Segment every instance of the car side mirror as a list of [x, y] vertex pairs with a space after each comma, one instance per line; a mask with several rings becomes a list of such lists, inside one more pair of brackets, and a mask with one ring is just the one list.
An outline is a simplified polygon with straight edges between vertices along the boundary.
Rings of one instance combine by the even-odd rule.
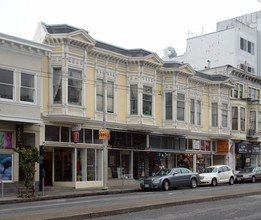
[[218, 171], [218, 173], [221, 173], [223, 171]]
[[173, 175], [179, 174], [178, 173], [178, 172], [174, 172]]

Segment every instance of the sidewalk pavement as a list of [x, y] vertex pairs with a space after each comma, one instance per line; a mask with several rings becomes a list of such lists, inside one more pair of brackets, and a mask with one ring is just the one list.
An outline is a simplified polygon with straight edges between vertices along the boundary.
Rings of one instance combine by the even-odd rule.
[[101, 195], [116, 194], [134, 192], [140, 191], [141, 190], [138, 184], [134, 184], [136, 185], [116, 186], [112, 186], [107, 188], [109, 189], [104, 189], [100, 187], [99, 188], [77, 189], [65, 187], [53, 187], [51, 186], [45, 187], [44, 192], [37, 192], [35, 193], [35, 197], [31, 198], [23, 198], [19, 197], [16, 195], [9, 194], [2, 196], [1, 191], [0, 194], [0, 205], [13, 203], [30, 202], [36, 201], [49, 200], [65, 198], [71, 198], [89, 196]]

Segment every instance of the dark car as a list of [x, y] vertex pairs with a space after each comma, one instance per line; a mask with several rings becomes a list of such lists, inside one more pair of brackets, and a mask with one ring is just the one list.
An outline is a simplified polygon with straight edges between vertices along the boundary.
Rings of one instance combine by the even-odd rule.
[[242, 182], [245, 181], [250, 181], [255, 184], [256, 180], [260, 180], [261, 178], [261, 167], [257, 166], [259, 167], [253, 167], [245, 168], [239, 171], [236, 175], [236, 180], [237, 182], [242, 181]]
[[161, 189], [166, 191], [170, 189], [170, 188], [174, 188], [184, 186], [189, 186], [192, 188], [196, 188], [199, 182], [200, 182], [198, 173], [195, 173], [186, 168], [170, 168], [168, 169], [162, 169], [157, 172], [154, 176], [148, 177], [141, 180], [140, 186], [142, 190], [155, 189]]

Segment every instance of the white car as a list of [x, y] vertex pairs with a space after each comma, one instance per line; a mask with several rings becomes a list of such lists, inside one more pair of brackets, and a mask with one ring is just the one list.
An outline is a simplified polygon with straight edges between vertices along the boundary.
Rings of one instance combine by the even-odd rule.
[[219, 165], [215, 166], [212, 166], [202, 169], [199, 173], [200, 180], [202, 185], [206, 184], [207, 185], [217, 186], [220, 183], [228, 183], [231, 185], [233, 185], [235, 180], [235, 177], [233, 172], [229, 166], [225, 165]]

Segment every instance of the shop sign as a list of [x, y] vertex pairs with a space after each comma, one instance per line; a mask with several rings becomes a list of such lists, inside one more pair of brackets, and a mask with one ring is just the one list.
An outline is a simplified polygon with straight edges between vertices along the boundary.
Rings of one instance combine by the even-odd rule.
[[228, 153], [229, 145], [229, 141], [227, 140], [219, 140], [217, 144], [217, 153]]
[[22, 124], [16, 124], [16, 148], [21, 148], [23, 145], [23, 141], [24, 129], [24, 125]]
[[252, 146], [252, 154], [258, 154], [259, 156], [260, 152], [260, 145], [255, 144], [253, 145]]
[[239, 143], [238, 146], [238, 153], [240, 154], [244, 154], [251, 153], [249, 151], [248, 144], [243, 143]]
[[99, 132], [99, 139], [108, 140], [110, 140], [110, 131], [106, 129], [100, 129]]
[[200, 150], [200, 140], [193, 140], [193, 149], [198, 150]]

